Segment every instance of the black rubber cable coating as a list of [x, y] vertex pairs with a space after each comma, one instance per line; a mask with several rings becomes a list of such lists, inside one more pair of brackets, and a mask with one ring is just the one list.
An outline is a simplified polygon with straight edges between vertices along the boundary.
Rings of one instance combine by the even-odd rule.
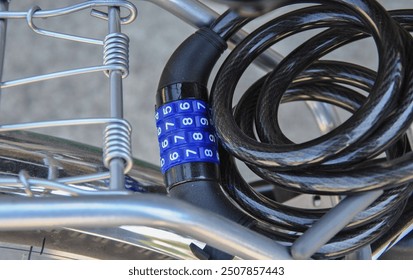
[[[376, 189], [386, 189], [384, 193], [375, 203], [355, 217], [351, 223], [316, 254], [315, 258], [337, 258], [369, 244], [387, 232], [401, 214], [410, 195], [413, 169], [413, 156], [404, 134], [413, 119], [413, 58], [409, 53], [413, 48], [412, 38], [409, 33], [413, 24], [413, 10], [387, 12], [375, 1], [362, 0], [308, 1], [322, 5], [301, 9], [279, 17], [256, 30], [232, 52], [222, 66], [215, 80], [211, 95], [213, 120], [222, 145], [221, 160], [222, 185], [237, 205], [259, 221], [257, 229], [281, 241], [292, 242], [327, 211], [292, 208], [270, 200], [254, 192], [237, 171], [232, 155], [247, 163], [254, 172], [278, 187], [303, 193], [335, 195], [344, 195]], [[280, 102], [311, 100], [330, 103], [352, 112], [353, 116], [342, 125], [326, 135], [302, 144], [295, 144], [284, 135], [279, 127], [277, 113]], [[242, 74], [257, 56], [274, 44], [291, 35], [314, 28], [329, 28], [310, 39], [284, 59], [278, 67], [251, 87], [233, 110], [232, 101], [235, 88]], [[369, 36], [373, 37], [377, 46], [379, 57], [379, 67], [377, 73], [359, 66], [342, 62], [318, 60], [337, 48]], [[388, 160], [375, 160], [376, 156], [386, 151]], [[353, 87], [368, 93], [367, 97], [359, 93]]]
[[202, 28], [195, 33], [181, 44], [179, 48], [172, 55], [165, 67], [160, 80], [158, 88], [160, 90], [172, 84], [183, 83], [196, 83], [206, 87], [210, 73], [216, 62], [222, 53], [227, 47], [226, 42], [219, 36], [209, 28]]

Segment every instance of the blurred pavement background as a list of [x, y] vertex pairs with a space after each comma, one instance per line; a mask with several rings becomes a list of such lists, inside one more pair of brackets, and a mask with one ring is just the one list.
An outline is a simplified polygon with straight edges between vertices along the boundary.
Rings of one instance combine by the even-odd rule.
[[[195, 30], [177, 18], [147, 1], [134, 1], [139, 11], [138, 19], [130, 25], [124, 26], [123, 31], [131, 38], [130, 51], [130, 75], [124, 82], [125, 118], [133, 125], [133, 152], [134, 156], [158, 165], [158, 147], [153, 116], [156, 88], [163, 66], [176, 47]], [[54, 119], [109, 116], [109, 101], [108, 81], [103, 73], [61, 79], [3, 90], [0, 107], [1, 123], [13, 123]], [[4, 77], [3, 81], [66, 69], [102, 64], [102, 51], [100, 47], [71, 42], [40, 36], [31, 31], [24, 20], [9, 20]], [[44, 28], [103, 39], [107, 31], [106, 22], [89, 16], [86, 11], [78, 14], [45, 20], [36, 20], [36, 24]], [[296, 141], [305, 141], [317, 136], [318, 132], [309, 112], [303, 104], [284, 104], [280, 113], [282, 126], [290, 138]], [[358, 62], [363, 65], [375, 68], [377, 63], [375, 46], [370, 38], [332, 54], [329, 58]], [[94, 145], [100, 146], [102, 141], [102, 127], [72, 127], [66, 128], [39, 130], [38, 131]], [[80, 1], [40, 0], [36, 1], [21, 0], [11, 1], [10, 11], [27, 11], [34, 5], [39, 5], [43, 10], [66, 6]], [[306, 36], [295, 37], [275, 46], [276, 50], [285, 55]], [[241, 91], [264, 72], [252, 66], [238, 90]], [[379, 2], [389, 9], [408, 7], [413, 8], [413, 2], [409, 0], [399, 1], [383, 0]], [[214, 9], [223, 10], [222, 6], [214, 4]], [[282, 10], [266, 16], [270, 18]], [[346, 118], [346, 114], [341, 114], [342, 118]]]

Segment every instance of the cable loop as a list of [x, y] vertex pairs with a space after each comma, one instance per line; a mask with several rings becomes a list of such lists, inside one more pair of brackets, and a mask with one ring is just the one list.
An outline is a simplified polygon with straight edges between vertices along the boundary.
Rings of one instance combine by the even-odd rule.
[[[413, 121], [413, 70], [409, 54], [413, 41], [409, 33], [412, 29], [412, 10], [387, 11], [373, 0], [354, 0], [350, 1], [332, 0], [327, 4], [323, 1], [315, 1], [321, 5], [306, 7], [281, 15], [255, 30], [229, 54], [216, 76], [211, 92], [212, 118], [223, 149], [220, 153], [222, 186], [235, 204], [257, 220], [257, 227], [279, 241], [295, 244], [298, 236], [308, 237], [334, 235], [331, 239], [318, 243], [316, 250], [309, 253], [313, 258], [338, 258], [371, 244], [397, 222], [412, 191], [413, 154], [404, 134]], [[295, 101], [314, 101], [331, 104], [347, 111], [353, 115], [345, 122], [326, 134], [305, 143], [295, 143], [284, 134], [280, 126], [278, 113], [280, 104]], [[254, 83], [234, 106], [233, 97], [239, 81], [250, 64], [265, 50], [290, 36], [314, 29], [322, 29], [292, 51], [269, 73]], [[354, 204], [340, 204], [352, 220], [342, 224], [328, 217], [328, 209], [296, 208], [282, 203], [283, 191], [292, 196], [299, 194], [362, 196], [366, 194], [381, 194], [372, 204], [370, 200], [364, 200], [360, 211], [352, 212]], [[373, 38], [377, 47], [379, 62], [377, 72], [349, 62], [325, 60], [326, 55], [348, 44], [369, 37]], [[276, 201], [268, 199], [255, 191], [242, 177], [237, 168], [235, 158], [245, 162], [252, 171], [274, 187]], [[307, 235], [310, 228], [316, 228], [315, 235]], [[377, 158], [381, 153], [386, 153], [387, 158]]]

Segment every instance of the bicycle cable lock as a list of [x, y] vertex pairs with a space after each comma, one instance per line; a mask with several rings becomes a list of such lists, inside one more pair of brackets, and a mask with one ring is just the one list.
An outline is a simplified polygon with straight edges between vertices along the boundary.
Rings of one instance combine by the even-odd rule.
[[[210, 74], [218, 59], [227, 47], [226, 40], [235, 32], [251, 19], [239, 16], [236, 12], [228, 11], [220, 17], [208, 28], [202, 28], [185, 40], [172, 55], [165, 67], [161, 76], [156, 97], [156, 111], [155, 116], [159, 141], [161, 170], [164, 175], [165, 183], [170, 196], [184, 200], [202, 208], [210, 210], [241, 224], [248, 225], [251, 221], [248, 217], [229, 202], [219, 184], [220, 180], [218, 145], [213, 126], [211, 120], [207, 85]], [[200, 258], [233, 258], [217, 250], [206, 247], [203, 252], [195, 252]]]

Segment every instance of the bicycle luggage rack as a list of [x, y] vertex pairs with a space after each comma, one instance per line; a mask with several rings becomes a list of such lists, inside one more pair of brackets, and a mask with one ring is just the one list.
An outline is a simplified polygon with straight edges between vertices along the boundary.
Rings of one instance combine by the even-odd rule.
[[[121, 32], [121, 25], [133, 22], [137, 16], [137, 11], [134, 5], [126, 1], [88, 1], [56, 10], [43, 10], [36, 5], [26, 12], [20, 12], [0, 11], [0, 18], [5, 20], [14, 19], [20, 19], [25, 20], [32, 31], [43, 36], [101, 46], [103, 47], [103, 65], [80, 68], [62, 71], [41, 75], [1, 82], [0, 89], [4, 89], [17, 86], [71, 76], [99, 72], [104, 72], [109, 79], [110, 89], [111, 116], [107, 118], [100, 118], [57, 120], [19, 124], [1, 125], [0, 132], [5, 132], [19, 130], [28, 130], [46, 127], [86, 125], [106, 125], [103, 142], [103, 162], [105, 167], [109, 169], [110, 173], [97, 175], [101, 178], [110, 178], [110, 191], [122, 191], [125, 184], [123, 174], [131, 170], [132, 166], [131, 143], [131, 125], [123, 119], [122, 90], [122, 80], [128, 76], [129, 68], [129, 37]], [[57, 17], [79, 12], [89, 8], [92, 16], [108, 21], [108, 35], [102, 40], [61, 33], [42, 29], [35, 25], [34, 19]], [[68, 191], [72, 194], [85, 194], [91, 191], [77, 190], [61, 183], [44, 180], [30, 178], [27, 172], [22, 172], [19, 177], [21, 184], [30, 195], [30, 186], [40, 184], [45, 187]], [[89, 178], [84, 176], [85, 181], [92, 179], [98, 174], [90, 174]], [[127, 11], [127, 16], [121, 16], [121, 10]], [[108, 8], [107, 13], [96, 9]], [[9, 178], [5, 178], [0, 180], [6, 183]], [[90, 192], [96, 194], [101, 192]]]

